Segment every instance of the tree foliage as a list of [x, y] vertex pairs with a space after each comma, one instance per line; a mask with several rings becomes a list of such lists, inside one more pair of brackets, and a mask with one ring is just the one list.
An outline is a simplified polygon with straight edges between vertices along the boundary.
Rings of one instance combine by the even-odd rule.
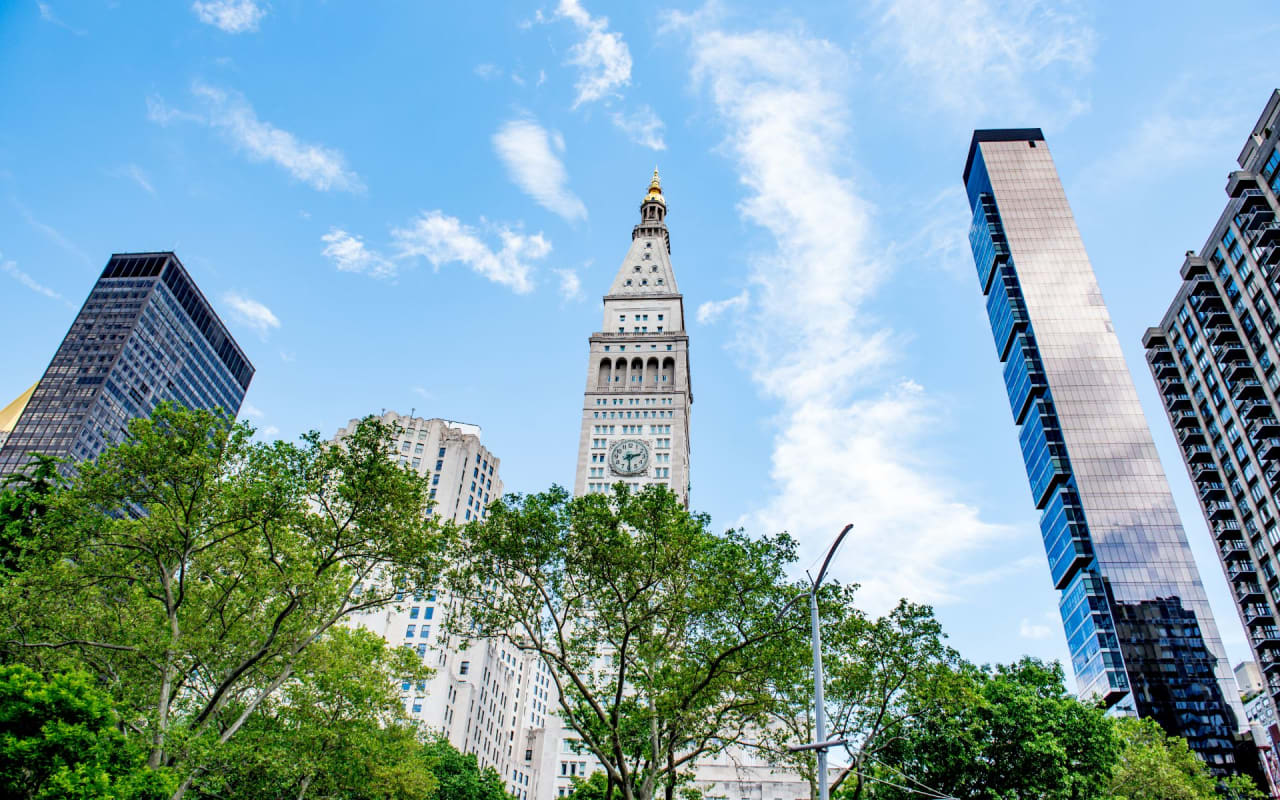
[[81, 800], [156, 800], [168, 796], [176, 782], [168, 771], [147, 769], [144, 748], [119, 731], [118, 717], [107, 694], [93, 686], [90, 676], [82, 672], [58, 673], [47, 679], [22, 664], [0, 665], [0, 796], [14, 800], [52, 800], [56, 798], [77, 798]]
[[651, 486], [633, 495], [620, 485], [613, 493], [571, 498], [559, 486], [541, 494], [509, 497], [491, 507], [488, 519], [459, 530], [456, 563], [448, 582], [462, 608], [451, 617], [456, 634], [508, 638], [518, 647], [538, 653], [548, 666], [559, 694], [561, 720], [579, 734], [585, 747], [598, 758], [618, 798], [647, 800], [660, 792], [673, 798], [682, 773], [698, 758], [716, 751], [763, 724], [786, 637], [797, 635], [808, 620], [801, 607], [780, 615], [793, 593], [783, 574], [795, 556], [794, 542], [785, 535], [753, 539], [740, 532], [711, 533], [707, 516], [689, 513], [665, 487]]
[[[1034, 797], [1043, 800], [1092, 800], [1105, 797], [1121, 744], [1112, 721], [1100, 709], [1082, 703], [1065, 690], [1061, 666], [1026, 658], [1011, 665], [982, 669], [963, 664], [917, 690], [907, 702], [914, 713], [893, 744], [883, 750], [871, 775], [878, 780], [865, 786], [866, 796], [881, 800], [917, 798], [920, 785], [961, 800], [1011, 800]], [[859, 797], [856, 784], [842, 798]]]
[[1238, 776], [1218, 785], [1205, 764], [1188, 746], [1183, 738], [1168, 735], [1154, 720], [1123, 718], [1115, 721], [1117, 732], [1123, 744], [1110, 780], [1110, 792], [1114, 800], [1216, 800], [1219, 796], [1242, 800], [1262, 800], [1265, 796], [1248, 777]]
[[0, 647], [7, 659], [24, 661], [47, 673], [67, 668], [86, 669], [106, 688], [121, 711], [122, 722], [145, 746], [150, 769], [170, 768], [182, 777], [173, 797], [178, 799], [241, 729], [280, 694], [306, 665], [309, 651], [351, 614], [393, 604], [398, 586], [432, 585], [439, 575], [440, 536], [423, 512], [428, 504], [426, 481], [388, 458], [392, 431], [370, 417], [340, 447], [309, 433], [300, 444], [254, 442], [248, 425], [231, 425], [218, 413], [161, 405], [150, 418], [131, 421], [128, 439], [104, 451], [95, 463], [82, 463], [68, 486], [49, 492], [48, 507], [34, 526], [41, 548], [22, 550], [13, 575], [0, 586]]

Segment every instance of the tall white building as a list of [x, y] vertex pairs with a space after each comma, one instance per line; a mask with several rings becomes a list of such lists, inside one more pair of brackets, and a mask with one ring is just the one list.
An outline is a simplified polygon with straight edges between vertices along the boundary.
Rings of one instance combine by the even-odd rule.
[[656, 169], [641, 206], [641, 220], [632, 231], [632, 243], [603, 302], [603, 328], [589, 338], [589, 355], [574, 494], [606, 491], [620, 480], [635, 489], [648, 484], [665, 484], [688, 505], [689, 475], [689, 415], [692, 399], [689, 365], [688, 337], [685, 330], [683, 302], [670, 260], [670, 241], [665, 219], [667, 209]]
[[[392, 645], [413, 648], [435, 672], [429, 681], [401, 684], [406, 710], [416, 724], [443, 734], [461, 752], [475, 753], [481, 766], [495, 767], [514, 796], [523, 800], [539, 796], [534, 791], [542, 766], [544, 734], [550, 704], [551, 678], [540, 660], [498, 640], [480, 640], [463, 649], [457, 639], [446, 635], [443, 626], [451, 605], [447, 596], [426, 589], [403, 595], [397, 605], [358, 616], [352, 622], [380, 634]], [[498, 458], [483, 446], [479, 426], [438, 419], [427, 419], [385, 411], [380, 420], [398, 429], [392, 457], [430, 479], [431, 514], [461, 523], [485, 517], [487, 504], [503, 494]], [[338, 441], [349, 435], [359, 421], [354, 419], [335, 436]]]
[[[690, 376], [689, 339], [685, 328], [683, 302], [671, 262], [670, 236], [665, 222], [667, 207], [656, 169], [640, 208], [641, 220], [632, 230], [632, 242], [604, 299], [602, 330], [591, 334], [574, 495], [608, 491], [620, 481], [635, 490], [654, 483], [668, 486], [688, 507], [690, 479], [690, 410], [693, 399]], [[745, 748], [735, 748], [696, 765], [694, 785], [708, 798], [740, 800], [796, 800], [809, 797], [808, 786], [797, 775], [773, 768], [756, 753]], [[538, 790], [538, 797], [563, 797], [570, 792], [574, 778], [584, 778], [602, 768], [596, 758], [580, 746], [576, 732], [562, 728], [557, 714], [548, 718], [546, 770]]]

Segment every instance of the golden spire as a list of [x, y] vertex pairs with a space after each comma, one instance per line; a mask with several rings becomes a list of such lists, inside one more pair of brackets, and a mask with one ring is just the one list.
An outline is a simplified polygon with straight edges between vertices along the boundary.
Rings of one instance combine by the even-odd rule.
[[655, 202], [662, 203], [665, 207], [665, 200], [662, 193], [658, 169], [655, 167], [649, 188], [644, 203]]

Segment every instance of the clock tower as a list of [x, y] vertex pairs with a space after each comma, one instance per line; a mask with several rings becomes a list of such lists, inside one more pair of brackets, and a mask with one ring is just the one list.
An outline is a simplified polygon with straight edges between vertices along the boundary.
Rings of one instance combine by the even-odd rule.
[[689, 413], [692, 400], [689, 366], [688, 338], [684, 324], [683, 302], [670, 260], [670, 241], [665, 219], [667, 208], [656, 169], [640, 208], [641, 220], [633, 229], [631, 245], [603, 301], [603, 328], [589, 338], [589, 353], [574, 495], [608, 491], [617, 482], [627, 483], [633, 490], [649, 484], [665, 484], [688, 506], [689, 478]]

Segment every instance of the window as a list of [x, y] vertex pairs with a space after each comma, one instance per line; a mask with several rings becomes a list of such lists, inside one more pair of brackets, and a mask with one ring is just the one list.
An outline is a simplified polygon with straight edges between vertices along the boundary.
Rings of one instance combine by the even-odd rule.
[[434, 607], [427, 607], [424, 614], [423, 619], [429, 620], [433, 618]]
[[418, 607], [413, 607], [410, 611], [410, 619], [418, 619], [420, 614], [421, 609]]
[[407, 626], [405, 634], [405, 638], [413, 638], [415, 634], [416, 625], [411, 624]]
[[469, 661], [462, 661], [459, 665], [459, 675], [465, 675], [469, 673]]

